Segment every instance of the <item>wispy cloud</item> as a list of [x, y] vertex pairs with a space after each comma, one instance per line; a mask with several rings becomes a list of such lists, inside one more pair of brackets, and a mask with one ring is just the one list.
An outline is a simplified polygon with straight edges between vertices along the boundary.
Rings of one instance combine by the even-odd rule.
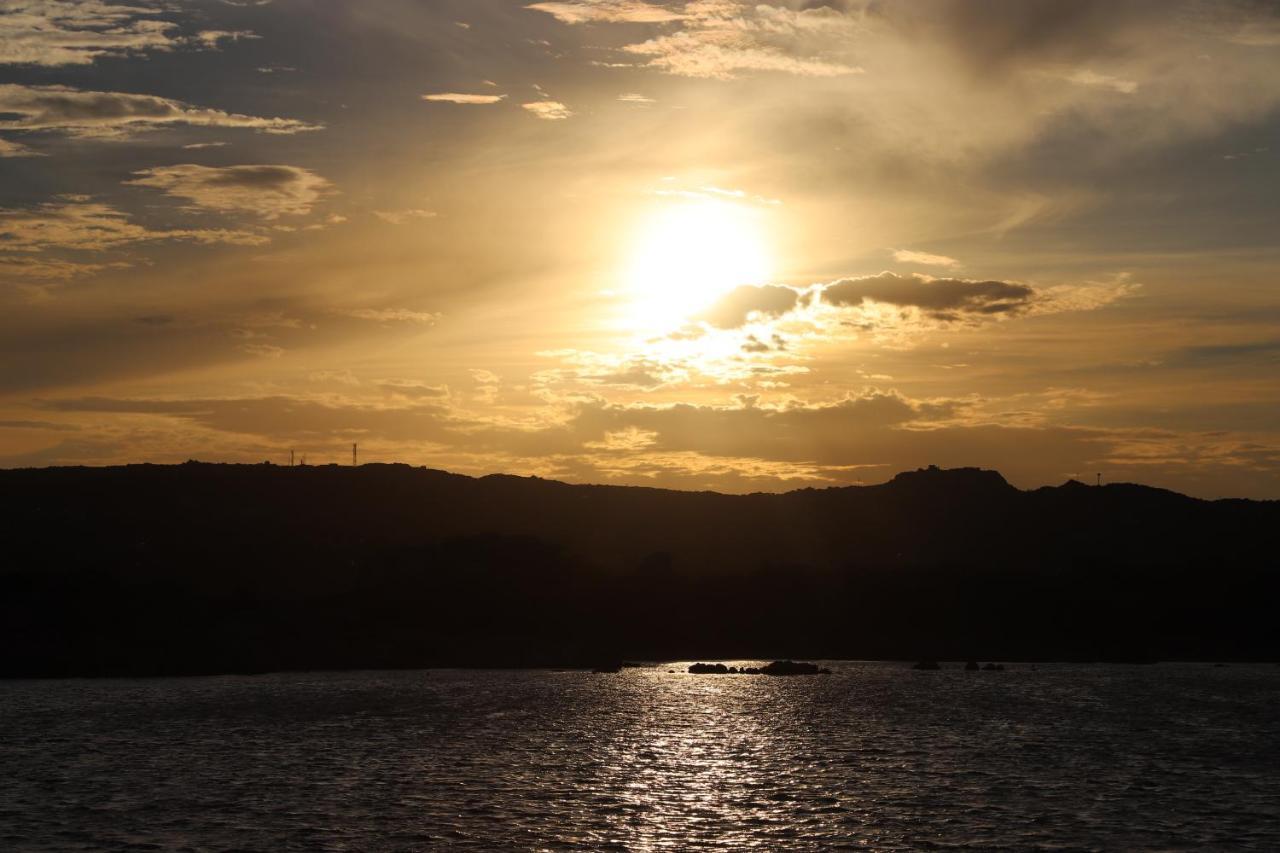
[[896, 260], [902, 263], [906, 263], [947, 267], [957, 267], [960, 262], [956, 259], [943, 255], [911, 250], [894, 250], [893, 255]]
[[614, 22], [675, 23], [679, 29], [624, 46], [624, 52], [647, 58], [647, 66], [682, 76], [728, 79], [751, 72], [777, 72], [805, 76], [826, 77], [861, 73], [862, 69], [835, 55], [847, 49], [850, 35], [857, 30], [855, 19], [838, 12], [825, 3], [808, 3], [798, 10], [769, 5], [707, 0], [687, 3], [680, 11], [629, 0], [581, 0], [574, 2], [532, 4], [529, 8], [546, 12], [565, 23]]
[[152, 229], [133, 221], [129, 215], [106, 204], [77, 199], [53, 201], [26, 209], [0, 209], [0, 252], [43, 252], [49, 250], [72, 250], [91, 251], [117, 248], [136, 243], [163, 240], [177, 240], [201, 243], [226, 243], [244, 245], [257, 245], [267, 242], [265, 237], [251, 232], [220, 229]]
[[288, 165], [242, 165], [222, 167], [211, 167], [193, 164], [182, 164], [138, 171], [128, 184], [159, 189], [167, 195], [187, 200], [196, 208], [225, 212], [247, 212], [271, 221], [285, 215], [295, 216], [308, 214], [320, 199], [334, 190], [329, 181], [307, 169]]
[[180, 43], [175, 34], [177, 25], [157, 18], [166, 11], [161, 7], [150, 8], [136, 4], [124, 5], [98, 0], [6, 0], [0, 8], [0, 63], [47, 66], [84, 65], [102, 57], [172, 49]]
[[107, 269], [127, 266], [124, 262], [104, 263], [89, 263], [37, 256], [15, 256], [0, 254], [0, 280], [67, 281], [74, 278], [92, 275]]
[[151, 95], [83, 90], [61, 85], [35, 86], [0, 83], [0, 114], [7, 117], [0, 121], [0, 130], [35, 131], [54, 131], [81, 137], [119, 137], [172, 125], [252, 129], [263, 133], [288, 134], [317, 130], [322, 126], [291, 119], [259, 117], [194, 106], [175, 100]]
[[379, 219], [389, 224], [397, 226], [407, 224], [413, 221], [431, 219], [439, 216], [436, 212], [425, 209], [403, 209], [399, 210], [374, 210], [373, 214]]
[[2, 138], [0, 138], [0, 158], [34, 157], [39, 156], [46, 156], [41, 153], [25, 145]]
[[432, 102], [442, 102], [463, 105], [487, 105], [499, 103], [508, 96], [504, 94], [479, 94], [457, 93], [443, 93], [425, 94], [420, 97], [425, 101]]
[[521, 104], [524, 109], [540, 119], [553, 121], [567, 119], [575, 114], [565, 104], [552, 100], [544, 100]]
[[1136, 81], [1125, 79], [1115, 76], [1097, 73], [1087, 68], [1075, 71], [1065, 77], [1070, 82], [1081, 85], [1101, 88], [1124, 94], [1134, 94], [1140, 86]]
[[551, 14], [563, 22], [573, 24], [597, 21], [605, 22], [658, 23], [682, 20], [685, 14], [663, 6], [641, 0], [558, 0], [558, 2], [539, 2], [530, 4], [526, 8]]
[[383, 323], [397, 322], [428, 325], [436, 323], [440, 317], [439, 313], [415, 311], [403, 308], [360, 308], [347, 310], [339, 313], [359, 319]]
[[223, 42], [236, 42], [242, 40], [252, 40], [262, 38], [257, 33], [245, 30], [232, 31], [226, 30], [202, 30], [190, 39], [207, 49], [216, 49], [221, 46]]

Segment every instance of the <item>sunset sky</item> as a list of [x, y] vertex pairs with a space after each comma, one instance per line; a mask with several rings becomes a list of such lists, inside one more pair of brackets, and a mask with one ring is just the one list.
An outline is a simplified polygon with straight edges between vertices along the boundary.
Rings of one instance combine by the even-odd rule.
[[507, 472], [570, 480], [745, 492], [875, 482], [923, 465], [994, 467], [1021, 488], [1078, 479], [1134, 480], [1203, 496], [1280, 497], [1280, 4], [1273, 2], [954, 0], [559, 0], [0, 0], [0, 467], [186, 461], [349, 461], [352, 441], [365, 461], [400, 461], [472, 474]]

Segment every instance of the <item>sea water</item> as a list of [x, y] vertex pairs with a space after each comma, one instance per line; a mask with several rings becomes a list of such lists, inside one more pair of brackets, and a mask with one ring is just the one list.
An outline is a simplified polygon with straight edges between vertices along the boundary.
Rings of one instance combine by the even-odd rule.
[[953, 662], [939, 672], [917, 672], [900, 663], [828, 662], [832, 676], [777, 677], [685, 674], [686, 661], [598, 674], [574, 671], [463, 671], [359, 672], [142, 680], [0, 681], [0, 850], [593, 850], [1070, 849], [1280, 849], [1280, 668], [1269, 665], [1164, 664], [1151, 666], [1009, 664], [1005, 672], [967, 672]]

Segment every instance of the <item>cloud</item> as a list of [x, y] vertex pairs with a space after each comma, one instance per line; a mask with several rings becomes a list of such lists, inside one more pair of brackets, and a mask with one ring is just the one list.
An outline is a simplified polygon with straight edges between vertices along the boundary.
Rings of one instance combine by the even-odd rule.
[[1242, 21], [1236, 30], [1225, 36], [1226, 40], [1233, 43], [1253, 47], [1273, 47], [1280, 46], [1280, 18], [1274, 18], [1269, 19], [1249, 20]]
[[464, 105], [486, 105], [499, 103], [507, 98], [506, 94], [491, 95], [483, 94], [449, 93], [436, 93], [421, 95], [422, 100], [430, 102], [443, 102]]
[[402, 322], [432, 325], [442, 316], [437, 313], [415, 311], [401, 308], [384, 308], [380, 309], [366, 308], [348, 310], [341, 313], [355, 318], [385, 323], [392, 322]]
[[638, 93], [625, 93], [618, 96], [617, 100], [621, 102], [642, 105], [650, 105], [657, 102], [654, 99]]
[[[1111, 280], [1037, 288], [1021, 282], [934, 277], [921, 274], [902, 275], [887, 271], [873, 276], [851, 277], [802, 289], [780, 285], [742, 285], [722, 297], [708, 310], [693, 319], [722, 330], [738, 329], [753, 321], [786, 319], [807, 309], [861, 312], [862, 316], [854, 325], [870, 328], [902, 324], [909, 318], [935, 325], [974, 324], [1008, 317], [1098, 309], [1136, 292], [1139, 287], [1124, 274]], [[882, 313], [876, 306], [888, 306], [908, 315]], [[682, 329], [679, 335], [690, 334]]]
[[13, 280], [30, 281], [66, 281], [77, 277], [95, 274], [109, 268], [127, 266], [120, 263], [86, 263], [41, 257], [16, 257], [0, 254], [0, 282]]
[[634, 428], [654, 436], [652, 444], [655, 450], [684, 451], [785, 461], [820, 461], [827, 464], [877, 461], [857, 458], [854, 448], [865, 442], [872, 431], [945, 422], [964, 410], [966, 404], [956, 400], [930, 401], [912, 400], [895, 391], [869, 389], [828, 403], [792, 401], [774, 406], [761, 405], [754, 397], [743, 397], [731, 406], [680, 404], [668, 405], [589, 403], [579, 405], [570, 426], [577, 442], [601, 440], [606, 434]]
[[262, 358], [275, 359], [280, 358], [285, 352], [284, 348], [276, 345], [258, 342], [241, 344], [239, 348], [242, 352], [247, 354]]
[[[1148, 0], [1060, 2], [1056, 0], [936, 0], [925, 4], [889, 1], [848, 8], [878, 36], [872, 63], [885, 68], [915, 61], [920, 71], [913, 84], [894, 91], [897, 102], [885, 105], [899, 116], [912, 115], [931, 102], [938, 120], [931, 127], [961, 128], [962, 135], [993, 137], [1003, 143], [1024, 144], [1046, 129], [1060, 134], [1089, 134], [1145, 157], [1154, 143], [1211, 133], [1267, 113], [1280, 101], [1280, 89], [1273, 85], [1278, 69], [1276, 54], [1242, 46], [1237, 35], [1280, 28], [1277, 5], [1269, 0]], [[1096, 157], [1098, 147], [1093, 141], [1081, 147]], [[1000, 109], [991, 98], [1004, 98], [1008, 109]], [[1072, 85], [1048, 85], [1056, 79]], [[991, 144], [978, 150], [994, 153]], [[917, 122], [911, 133], [922, 133]]]
[[762, 4], [736, 3], [725, 0], [698, 0], [686, 4], [681, 11], [628, 0], [581, 0], [577, 2], [537, 3], [527, 8], [549, 13], [565, 23], [614, 22], [679, 23], [679, 30], [623, 47], [624, 52], [647, 58], [647, 66], [682, 76], [731, 79], [745, 72], [778, 72], [804, 76], [827, 77], [861, 73], [862, 69], [843, 60], [838, 55], [848, 50], [848, 36], [857, 29], [855, 19], [824, 6], [797, 10]]
[[450, 396], [449, 387], [441, 385], [432, 385], [423, 381], [410, 379], [389, 378], [376, 381], [374, 385], [394, 395], [413, 399], [434, 398], [446, 398]]
[[1109, 75], [1099, 74], [1087, 68], [1078, 70], [1066, 76], [1067, 81], [1081, 85], [1099, 87], [1123, 94], [1134, 94], [1138, 89], [1139, 83]]
[[753, 315], [761, 315], [768, 318], [777, 318], [793, 310], [799, 303], [801, 296], [794, 288], [773, 285], [757, 286], [739, 286], [717, 301], [713, 307], [696, 319], [704, 320], [713, 326], [724, 329], [735, 328], [745, 325]]
[[840, 307], [858, 306], [869, 301], [918, 310], [931, 319], [943, 322], [955, 322], [965, 319], [1019, 314], [1028, 310], [1036, 296], [1036, 292], [1030, 285], [994, 280], [981, 281], [949, 278], [933, 278], [914, 274], [903, 276], [888, 272], [879, 275], [841, 280], [827, 285], [821, 289], [821, 299], [828, 304]]
[[154, 230], [133, 221], [127, 214], [105, 204], [80, 200], [60, 200], [25, 209], [0, 209], [0, 252], [17, 252], [32, 253], [53, 250], [97, 251], [117, 248], [136, 243], [164, 240], [178, 240], [205, 244], [222, 243], [242, 245], [258, 245], [268, 241], [264, 236], [244, 231], [217, 229], [178, 229]]
[[988, 0], [977, 5], [966, 0], [937, 0], [928, 4], [893, 2], [868, 5], [867, 12], [887, 22], [904, 35], [942, 43], [980, 75], [993, 76], [1028, 67], [1077, 66], [1130, 53], [1136, 44], [1151, 39], [1154, 26], [1167, 25], [1185, 29], [1186, 25], [1218, 26], [1214, 18], [1253, 17], [1248, 3], [1217, 3], [1212, 0], [1134, 0], [1118, 3], [1107, 0]]
[[103, 56], [120, 56], [149, 51], [169, 50], [180, 43], [173, 34], [176, 24], [153, 19], [165, 9], [111, 3], [104, 0], [5, 0], [0, 6], [0, 64], [59, 66], [88, 64]]
[[251, 31], [204, 30], [197, 33], [191, 40], [207, 49], [216, 49], [220, 47], [222, 42], [227, 41], [235, 42], [245, 39], [258, 39], [262, 37]]
[[36, 157], [45, 155], [26, 146], [0, 137], [0, 158]]
[[404, 209], [400, 210], [374, 210], [372, 214], [386, 223], [399, 226], [417, 220], [431, 219], [439, 216], [436, 212], [424, 209]]
[[793, 56], [779, 49], [760, 45], [754, 37], [736, 29], [685, 31], [627, 46], [627, 52], [649, 58], [648, 65], [675, 75], [730, 80], [745, 72], [777, 72], [801, 76], [830, 77], [862, 73], [861, 67], [818, 59]]
[[243, 165], [223, 167], [210, 167], [193, 164], [183, 164], [137, 171], [135, 179], [124, 183], [158, 189], [170, 196], [190, 201], [194, 207], [224, 212], [248, 212], [271, 221], [285, 215], [295, 216], [308, 214], [320, 199], [333, 191], [329, 181], [305, 168], [286, 165]]
[[551, 100], [544, 100], [522, 104], [522, 107], [540, 119], [549, 120], [564, 120], [575, 114], [563, 103]]
[[177, 125], [250, 129], [270, 134], [289, 134], [320, 129], [320, 125], [309, 124], [291, 119], [258, 117], [193, 106], [176, 100], [150, 95], [82, 90], [60, 85], [32, 86], [0, 83], [0, 114], [7, 117], [0, 121], [0, 130], [53, 131], [80, 137], [112, 138]]
[[[1071, 153], [1054, 161], [1119, 161], [1118, 155], [1146, 156], [1154, 145], [1212, 134], [1268, 115], [1280, 102], [1278, 54], [1269, 48], [1280, 39], [1280, 16], [1271, 0], [1126, 0], [1123, 4], [1101, 0], [994, 0], [977, 4], [968, 0], [770, 0], [696, 0], [668, 7], [680, 13], [654, 33], [622, 43], [600, 38], [589, 47], [622, 54], [606, 66], [634, 63], [671, 74], [723, 80], [773, 73], [842, 78], [808, 92], [761, 88], [753, 92], [759, 116], [787, 113], [789, 120], [769, 127], [771, 151], [805, 150], [798, 140], [818, 134], [836, 146], [857, 146], [866, 171], [932, 174], [934, 165], [957, 172], [1027, 146]], [[556, 17], [569, 23], [608, 22], [596, 4], [581, 4]], [[1023, 171], [1051, 179], [1056, 170]]]
[[[999, 413], [985, 413], [971, 399], [914, 399], [894, 390], [869, 388], [834, 399], [765, 403], [751, 395], [723, 404], [622, 404], [587, 398], [531, 421], [472, 416], [450, 407], [448, 389], [410, 380], [382, 380], [372, 385], [383, 393], [367, 398], [287, 396], [179, 399], [66, 398], [42, 401], [38, 407], [75, 421], [77, 415], [89, 415], [96, 434], [115, 437], [114, 459], [187, 452], [193, 440], [236, 453], [235, 437], [273, 445], [289, 442], [305, 447], [339, 446], [356, 438], [386, 443], [388, 455], [455, 469], [522, 471], [576, 479], [743, 491], [888, 479], [896, 472], [935, 463], [943, 467], [976, 466], [1000, 470], [1014, 483], [1031, 486], [1061, 482], [1073, 471], [1105, 470], [1113, 479], [1125, 475], [1191, 485], [1207, 474], [1239, 483], [1242, 475], [1255, 491], [1269, 494], [1280, 459], [1275, 447], [1242, 438], [1138, 429], [1105, 429], [1013, 423]], [[130, 415], [127, 433], [105, 415]], [[138, 415], [156, 416], [139, 431]], [[133, 444], [142, 435], [145, 449]]]
[[72, 432], [79, 431], [80, 427], [70, 424], [45, 421], [21, 420], [0, 420], [0, 428], [7, 429], [29, 429], [49, 431]]
[[949, 267], [959, 266], [959, 261], [947, 256], [911, 250], [894, 250], [893, 255], [898, 262], [905, 263]]
[[45, 410], [70, 413], [150, 414], [172, 418], [216, 431], [281, 440], [319, 442], [332, 437], [367, 436], [409, 441], [442, 440], [457, 442], [463, 439], [452, 430], [445, 408], [438, 404], [425, 402], [393, 406], [330, 399], [320, 400], [282, 396], [252, 398], [200, 399], [117, 399], [97, 397], [54, 400], [44, 403]]
[[640, 0], [560, 0], [560, 2], [541, 2], [530, 4], [526, 8], [547, 13], [568, 24], [600, 22], [660, 23], [681, 20], [685, 15], [662, 6]]

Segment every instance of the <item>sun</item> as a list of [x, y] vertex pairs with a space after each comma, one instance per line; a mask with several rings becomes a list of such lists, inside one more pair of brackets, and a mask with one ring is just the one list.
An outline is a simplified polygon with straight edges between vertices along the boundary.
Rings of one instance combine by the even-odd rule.
[[630, 322], [641, 329], [652, 330], [680, 325], [714, 303], [716, 299], [739, 285], [764, 284], [772, 278], [773, 267], [761, 211], [746, 206], [716, 199], [700, 199], [683, 202], [656, 210], [639, 227], [625, 275], [630, 299], [627, 309]]

